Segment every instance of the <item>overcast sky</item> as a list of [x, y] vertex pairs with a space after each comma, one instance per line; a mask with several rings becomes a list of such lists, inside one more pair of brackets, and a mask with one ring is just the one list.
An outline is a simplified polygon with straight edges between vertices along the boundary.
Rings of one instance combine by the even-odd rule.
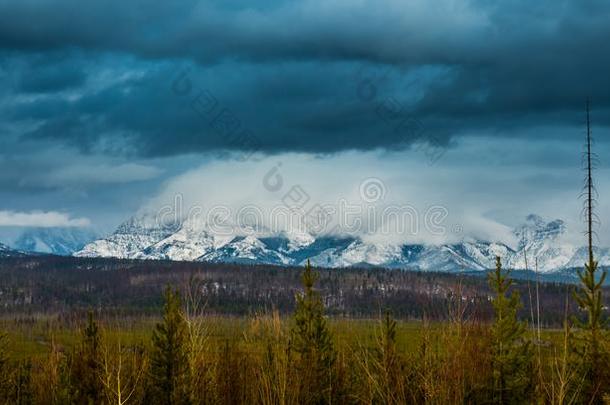
[[564, 218], [574, 236], [582, 230], [578, 197], [582, 183], [581, 158], [585, 119], [585, 99], [590, 98], [595, 147], [600, 159], [597, 176], [600, 199], [600, 239], [610, 242], [604, 220], [610, 213], [610, 52], [610, 4], [607, 0], [490, 2], [473, 0], [269, 1], [154, 1], [0, 0], [0, 226], [92, 226], [108, 232], [134, 212], [180, 193], [196, 204], [276, 204], [278, 197], [264, 187], [261, 177], [279, 162], [288, 185], [301, 184], [320, 201], [348, 198], [370, 176], [381, 180], [391, 201], [425, 207], [442, 204], [450, 214], [448, 225], [461, 224], [460, 236], [506, 239], [506, 230], [532, 211], [549, 219]]

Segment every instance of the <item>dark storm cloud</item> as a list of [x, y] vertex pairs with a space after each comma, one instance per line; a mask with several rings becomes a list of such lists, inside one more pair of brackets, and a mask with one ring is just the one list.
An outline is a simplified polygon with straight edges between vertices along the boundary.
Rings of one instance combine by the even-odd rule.
[[[88, 153], [120, 153], [144, 156], [164, 156], [195, 152], [253, 149], [269, 152], [289, 151], [330, 152], [353, 149], [395, 148], [408, 145], [414, 138], [412, 131], [400, 127], [400, 118], [411, 117], [422, 123], [426, 138], [447, 146], [453, 136], [475, 131], [508, 136], [557, 136], [544, 127], [574, 127], [582, 124], [584, 99], [592, 97], [596, 125], [610, 126], [610, 55], [604, 50], [610, 37], [610, 3], [590, 0], [564, 3], [519, 1], [495, 5], [476, 1], [430, 3], [426, 1], [338, 2], [309, 1], [264, 3], [179, 1], [171, 2], [133, 1], [80, 2], [75, 0], [47, 1], [0, 1], [0, 46], [15, 62], [2, 65], [0, 80], [9, 83], [2, 110], [3, 119], [22, 127], [20, 141], [51, 141], [75, 146]], [[225, 134], [214, 123], [214, 117], [225, 110], [255, 142], [243, 142]], [[206, 114], [194, 110], [192, 102], [202, 89], [215, 100], [216, 109]], [[192, 88], [185, 96], [172, 91], [174, 80], [188, 66], [188, 80]]]
[[62, 64], [46, 65], [42, 67], [30, 66], [21, 71], [17, 88], [17, 90], [26, 93], [51, 93], [81, 87], [85, 82], [86, 78], [86, 74], [79, 66], [63, 63]]
[[[40, 123], [22, 134], [20, 139], [68, 142], [86, 152], [95, 151], [109, 146], [123, 145], [126, 151], [145, 156], [173, 155], [190, 152], [255, 147], [264, 151], [275, 152], [291, 150], [318, 152], [331, 152], [347, 149], [368, 149], [381, 146], [379, 136], [383, 136], [388, 144], [406, 143], [406, 133], [395, 130], [398, 119], [386, 121], [377, 110], [377, 104], [367, 100], [360, 100], [356, 92], [356, 67], [352, 65], [318, 68], [304, 67], [299, 64], [279, 67], [271, 65], [248, 67], [246, 77], [227, 80], [218, 80], [222, 75], [239, 76], [244, 66], [218, 66], [203, 72], [194, 67], [187, 77], [193, 89], [186, 95], [176, 93], [173, 88], [183, 67], [176, 65], [160, 68], [151, 68], [141, 75], [112, 84], [99, 91], [86, 92], [71, 100], [59, 97], [21, 101], [8, 110], [13, 121], [28, 121], [34, 118]], [[218, 123], [224, 114], [240, 122], [235, 135], [248, 130], [254, 143], [243, 142], [218, 128]], [[214, 100], [214, 110], [208, 114], [202, 113], [195, 103], [203, 90]]]

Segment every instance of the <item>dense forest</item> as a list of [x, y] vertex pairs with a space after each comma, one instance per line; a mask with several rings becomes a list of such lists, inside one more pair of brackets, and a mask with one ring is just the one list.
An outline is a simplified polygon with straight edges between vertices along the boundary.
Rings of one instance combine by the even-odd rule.
[[[168, 283], [182, 290], [194, 279], [199, 283], [207, 314], [243, 316], [276, 310], [283, 315], [292, 313], [295, 308], [295, 295], [300, 289], [300, 268], [252, 265], [77, 258], [53, 256], [0, 259], [0, 314], [7, 316], [39, 314], [82, 317], [89, 309], [101, 314], [157, 316], [162, 307], [162, 292]], [[318, 287], [328, 315], [353, 318], [376, 318], [385, 309], [390, 309], [396, 318], [404, 320], [446, 320], [448, 307], [458, 294], [464, 302], [468, 302], [468, 311], [476, 314], [482, 320], [490, 319], [492, 313], [491, 292], [484, 274], [449, 274], [429, 272], [411, 272], [370, 268], [366, 269], [348, 268], [344, 269], [318, 269], [320, 276]], [[561, 327], [564, 317], [566, 295], [569, 301], [569, 314], [577, 314], [577, 307], [573, 301], [574, 284], [555, 282], [536, 282], [532, 280], [515, 280], [515, 287], [524, 299], [519, 314], [520, 319], [530, 318], [537, 287], [540, 306], [541, 322], [545, 327]]]

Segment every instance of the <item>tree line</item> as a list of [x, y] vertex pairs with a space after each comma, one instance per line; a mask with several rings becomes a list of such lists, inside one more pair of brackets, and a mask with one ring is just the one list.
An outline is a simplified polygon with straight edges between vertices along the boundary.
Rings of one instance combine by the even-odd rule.
[[[57, 317], [73, 323], [85, 318], [88, 310], [92, 309], [101, 316], [113, 316], [122, 318], [156, 316], [163, 304], [161, 297], [166, 284], [171, 284], [182, 288], [193, 278], [197, 279], [205, 296], [207, 314], [234, 316], [249, 316], [261, 312], [276, 310], [285, 317], [295, 310], [294, 294], [300, 289], [300, 268], [258, 265], [202, 263], [77, 258], [49, 256], [0, 260], [0, 316], [25, 318], [39, 314]], [[487, 321], [492, 316], [491, 296], [493, 292], [485, 281], [485, 271], [478, 275], [404, 271], [377, 268], [371, 269], [346, 268], [342, 269], [319, 269], [318, 290], [324, 302], [327, 314], [336, 317], [363, 318], [377, 317], [381, 310], [389, 309], [398, 320], [447, 320], [447, 307], [452, 305], [459, 284], [461, 298], [471, 303], [466, 310]], [[570, 291], [575, 288], [574, 284], [554, 282], [540, 282], [538, 288], [542, 326], [561, 327], [563, 323], [566, 291], [570, 301], [569, 312], [573, 315], [581, 315]], [[530, 299], [529, 282], [515, 279], [514, 288], [525, 297], [523, 308], [518, 311], [519, 319], [529, 319], [534, 300]], [[609, 294], [604, 294], [604, 305], [610, 305]]]

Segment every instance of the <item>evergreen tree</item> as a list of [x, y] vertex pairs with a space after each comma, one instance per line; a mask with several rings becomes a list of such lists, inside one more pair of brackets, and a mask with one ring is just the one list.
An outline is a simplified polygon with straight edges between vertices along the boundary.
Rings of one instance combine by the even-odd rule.
[[72, 395], [74, 403], [81, 404], [96, 404], [100, 403], [103, 397], [103, 387], [101, 381], [101, 364], [100, 341], [99, 330], [92, 311], [89, 311], [87, 324], [81, 335], [81, 341], [72, 358], [71, 377]]
[[603, 394], [608, 390], [604, 383], [608, 378], [607, 368], [610, 357], [604, 345], [603, 338], [605, 320], [603, 316], [602, 285], [606, 274], [605, 270], [598, 278], [597, 263], [590, 255], [589, 260], [585, 265], [585, 270], [578, 273], [580, 278], [581, 288], [575, 297], [579, 307], [587, 313], [587, 317], [585, 321], [574, 319], [579, 328], [579, 332], [576, 337], [576, 352], [585, 376], [585, 393], [588, 403], [601, 403]]
[[493, 397], [494, 403], [501, 404], [520, 404], [526, 401], [531, 385], [531, 351], [530, 342], [525, 341], [526, 325], [517, 320], [517, 312], [521, 305], [518, 293], [514, 291], [509, 297], [508, 292], [512, 284], [507, 271], [503, 273], [500, 258], [496, 257], [496, 270], [489, 275], [489, 284], [495, 294], [493, 301], [494, 315], [494, 323], [492, 327], [492, 339]]
[[299, 402], [311, 404], [331, 403], [336, 390], [335, 386], [336, 376], [333, 369], [336, 359], [336, 353], [326, 319], [324, 317], [324, 306], [319, 293], [314, 290], [314, 285], [317, 280], [318, 275], [312, 271], [309, 260], [302, 275], [302, 282], [305, 292], [296, 296], [296, 308], [293, 321], [293, 325], [290, 332], [290, 348], [297, 356], [297, 372], [301, 387], [301, 397]]
[[156, 403], [167, 405], [189, 404], [188, 388], [189, 380], [189, 374], [188, 351], [187, 347], [188, 331], [184, 317], [180, 295], [168, 286], [165, 292], [165, 298], [163, 321], [155, 326], [152, 339], [153, 343], [150, 368], [152, 383], [152, 398]]
[[594, 204], [594, 187], [592, 175], [592, 163], [591, 136], [589, 120], [589, 106], [587, 101], [586, 175], [585, 186], [585, 212], [587, 223], [588, 251], [588, 260], [585, 264], [585, 269], [578, 272], [581, 288], [575, 297], [579, 307], [588, 314], [585, 323], [576, 319], [576, 323], [580, 330], [576, 348], [578, 356], [581, 360], [583, 370], [585, 374], [587, 402], [592, 403], [601, 403], [603, 394], [608, 391], [604, 383], [608, 381], [607, 365], [610, 357], [603, 343], [603, 335], [606, 323], [603, 313], [603, 306], [602, 287], [607, 274], [605, 270], [598, 272], [598, 263], [594, 258], [593, 242]]
[[380, 402], [385, 403], [398, 403], [405, 402], [406, 399], [404, 395], [403, 368], [402, 360], [396, 348], [396, 329], [397, 323], [392, 317], [389, 310], [386, 310], [381, 322], [381, 327], [377, 339], [377, 347], [375, 351], [376, 363], [379, 369], [378, 371], [380, 378]]

